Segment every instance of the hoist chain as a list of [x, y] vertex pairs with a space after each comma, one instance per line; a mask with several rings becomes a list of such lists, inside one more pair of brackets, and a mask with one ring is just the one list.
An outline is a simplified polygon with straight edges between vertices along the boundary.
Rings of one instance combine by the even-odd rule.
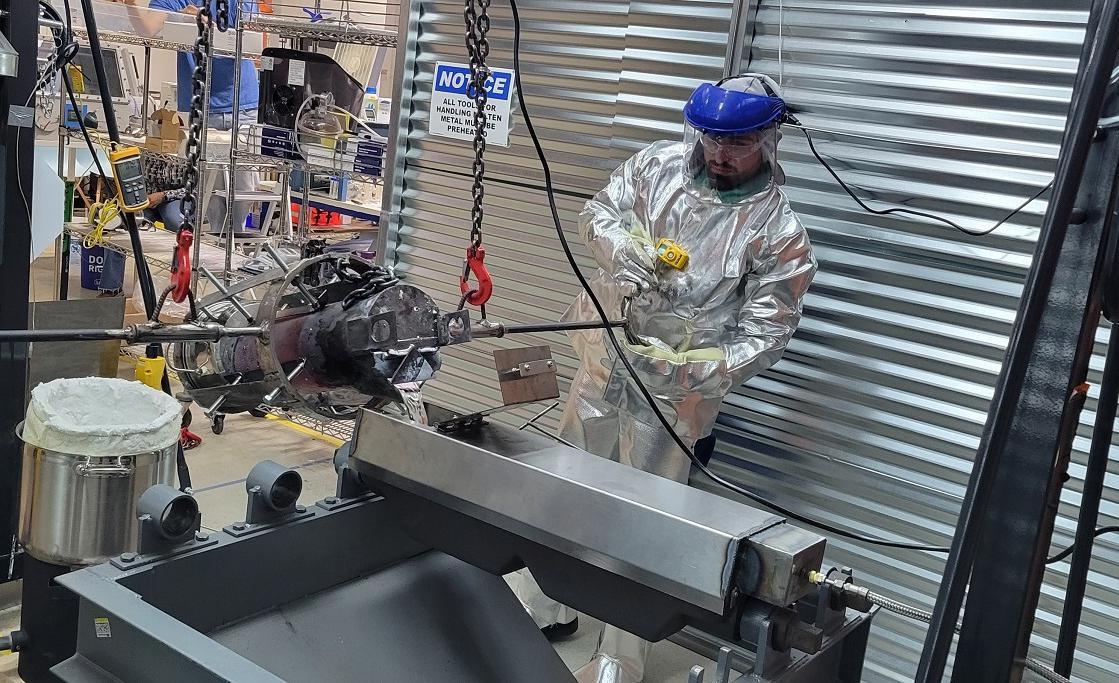
[[216, 26], [219, 31], [224, 33], [229, 29], [229, 5], [228, 0], [216, 0], [217, 17], [216, 18]]
[[490, 19], [488, 15], [490, 0], [466, 0], [464, 10], [466, 26], [466, 39], [471, 77], [468, 94], [475, 102], [474, 122], [475, 126], [473, 171], [471, 245], [476, 249], [482, 246], [483, 201], [485, 193], [484, 186], [484, 155], [486, 147], [487, 101], [486, 83], [490, 76], [490, 71], [486, 63], [489, 53], [489, 44], [486, 36], [490, 28]]
[[198, 189], [201, 151], [202, 129], [205, 123], [202, 119], [204, 106], [205, 86], [208, 77], [207, 68], [211, 48], [209, 27], [211, 16], [209, 4], [201, 6], [196, 16], [198, 35], [193, 48], [194, 68], [192, 76], [192, 92], [188, 115], [188, 132], [185, 150], [187, 161], [185, 179], [185, 195], [182, 200], [183, 222], [179, 230], [194, 230], [198, 200]]
[[[209, 2], [204, 2], [196, 15], [198, 36], [193, 47], [194, 70], [192, 76], [192, 91], [188, 115], [188, 133], [185, 148], [187, 161], [184, 182], [185, 193], [181, 201], [182, 223], [179, 228], [173, 255], [170, 283], [159, 299], [152, 317], [156, 321], [168, 295], [178, 304], [187, 299], [190, 303], [190, 320], [196, 317], [193, 293], [190, 288], [192, 269], [190, 254], [197, 216], [199, 179], [201, 167], [202, 134], [205, 123], [203, 119], [205, 88], [209, 76], [208, 69], [212, 46], [210, 41], [213, 16]], [[215, 5], [218, 15], [214, 23], [220, 32], [228, 29], [229, 9], [228, 0], [216, 0]]]

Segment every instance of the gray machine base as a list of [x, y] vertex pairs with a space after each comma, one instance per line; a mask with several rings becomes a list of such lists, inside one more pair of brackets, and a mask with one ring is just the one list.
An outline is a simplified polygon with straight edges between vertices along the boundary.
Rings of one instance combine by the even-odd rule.
[[63, 576], [59, 582], [79, 595], [78, 653], [52, 670], [61, 680], [74, 683], [120, 681], [175, 683], [285, 681], [380, 681], [469, 682], [522, 681], [572, 683], [570, 672], [501, 578], [417, 543], [396, 530], [381, 500], [373, 498], [334, 509], [311, 508], [315, 513], [239, 539], [221, 533], [196, 549], [164, 559], [137, 558], [137, 568], [124, 571], [108, 563]]
[[509, 591], [503, 580], [437, 552], [430, 552], [384, 570], [250, 618], [209, 634], [213, 639], [287, 681], [313, 683], [324, 681], [571, 681], [570, 674]]

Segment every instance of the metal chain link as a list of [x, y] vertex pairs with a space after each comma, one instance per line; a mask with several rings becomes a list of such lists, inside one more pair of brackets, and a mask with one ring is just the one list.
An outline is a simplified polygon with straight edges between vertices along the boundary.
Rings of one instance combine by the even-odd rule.
[[473, 199], [471, 232], [470, 237], [472, 247], [477, 248], [482, 246], [483, 201], [485, 193], [484, 182], [487, 117], [487, 100], [486, 83], [491, 73], [486, 63], [490, 50], [487, 36], [490, 26], [488, 11], [491, 0], [465, 0], [464, 17], [466, 25], [466, 39], [471, 77], [468, 94], [475, 101], [475, 133], [473, 144], [475, 156], [472, 167], [473, 175], [472, 195]]
[[204, 91], [207, 77], [207, 66], [211, 49], [210, 38], [210, 26], [211, 12], [208, 3], [201, 6], [196, 16], [198, 35], [193, 48], [194, 68], [192, 76], [192, 92], [188, 117], [188, 132], [185, 149], [187, 161], [185, 180], [185, 194], [182, 200], [183, 221], [179, 230], [194, 230], [198, 200], [197, 196], [201, 158], [201, 139], [204, 124], [202, 120]]
[[229, 24], [229, 5], [228, 0], [216, 0], [217, 17], [216, 18], [216, 26], [219, 31], [224, 33], [228, 30]]

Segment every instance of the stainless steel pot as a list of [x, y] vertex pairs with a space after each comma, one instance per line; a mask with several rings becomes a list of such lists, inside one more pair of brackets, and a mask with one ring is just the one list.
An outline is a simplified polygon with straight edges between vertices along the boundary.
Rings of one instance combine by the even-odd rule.
[[[35, 558], [50, 563], [75, 566], [100, 563], [113, 556], [136, 549], [138, 528], [136, 505], [141, 493], [156, 483], [174, 484], [176, 443], [158, 451], [105, 457], [76, 455], [44, 449], [25, 442], [22, 457], [19, 539], [26, 551]], [[22, 436], [22, 423], [17, 430]]]

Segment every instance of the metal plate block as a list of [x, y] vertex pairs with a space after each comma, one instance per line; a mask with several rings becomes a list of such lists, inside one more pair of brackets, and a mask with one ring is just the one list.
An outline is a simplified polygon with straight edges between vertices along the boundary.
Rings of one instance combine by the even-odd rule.
[[504, 405], [528, 403], [557, 398], [560, 396], [558, 384], [556, 364], [552, 357], [550, 346], [540, 346], [495, 350], [493, 353]]

